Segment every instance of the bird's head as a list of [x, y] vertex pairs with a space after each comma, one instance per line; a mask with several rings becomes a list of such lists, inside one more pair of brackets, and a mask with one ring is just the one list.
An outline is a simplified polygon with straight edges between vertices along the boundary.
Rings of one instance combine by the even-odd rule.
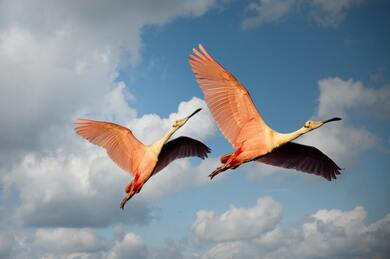
[[320, 127], [325, 124], [329, 122], [336, 121], [338, 121], [342, 119], [338, 117], [335, 117], [330, 119], [321, 121], [314, 121], [310, 120], [306, 122], [305, 121], [304, 128], [308, 129], [306, 130], [309, 131], [310, 131]]
[[190, 115], [184, 118], [176, 120], [173, 125], [174, 128], [179, 128], [183, 126], [190, 118], [201, 110], [201, 108], [199, 108], [196, 110]]

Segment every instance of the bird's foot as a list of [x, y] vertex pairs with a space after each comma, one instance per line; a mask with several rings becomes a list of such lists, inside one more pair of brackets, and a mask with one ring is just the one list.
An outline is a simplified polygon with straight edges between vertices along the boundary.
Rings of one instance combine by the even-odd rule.
[[123, 211], [124, 209], [124, 207], [128, 200], [126, 195], [125, 199], [124, 197], [120, 204], [120, 207]]
[[209, 175], [211, 181], [215, 176], [224, 171], [225, 171], [225, 166], [220, 166], [222, 167], [219, 167], [210, 174]]
[[128, 201], [134, 194], [129, 194], [125, 196], [122, 200], [120, 204], [120, 207], [123, 211], [124, 209], [125, 204], [128, 202]]

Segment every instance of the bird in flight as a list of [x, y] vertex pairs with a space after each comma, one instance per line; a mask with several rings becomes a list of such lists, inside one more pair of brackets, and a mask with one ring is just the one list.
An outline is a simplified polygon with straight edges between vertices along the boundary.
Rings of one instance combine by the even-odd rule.
[[338, 117], [321, 121], [308, 121], [304, 123], [303, 127], [291, 133], [280, 133], [270, 128], [257, 110], [246, 88], [227, 70], [208, 54], [203, 46], [199, 44], [199, 49], [194, 48], [192, 53], [189, 57], [189, 61], [198, 84], [205, 96], [205, 100], [222, 133], [235, 149], [235, 152], [221, 156], [220, 160], [223, 165], [219, 167], [209, 175], [211, 179], [218, 174], [229, 169], [235, 169], [244, 163], [255, 161], [275, 166], [294, 169], [300, 171], [321, 176], [330, 181], [340, 174], [340, 167], [321, 151], [314, 147], [290, 142], [302, 135], [320, 127], [329, 122], [342, 120]]
[[84, 119], [76, 119], [75, 124], [75, 132], [92, 143], [105, 148], [110, 158], [122, 169], [133, 175], [132, 181], [126, 186], [125, 190], [126, 194], [119, 207], [123, 209], [128, 200], [134, 195], [140, 192], [143, 186], [149, 179], [152, 176], [159, 172], [175, 159], [194, 156], [200, 157], [202, 159], [206, 158], [211, 149], [201, 142], [197, 140], [184, 136], [168, 141], [173, 134], [180, 128], [194, 115], [202, 109], [198, 109], [190, 115], [182, 119], [176, 120], [170, 129], [161, 139], [150, 145], [145, 145], [135, 138], [131, 131], [127, 128], [114, 123]]

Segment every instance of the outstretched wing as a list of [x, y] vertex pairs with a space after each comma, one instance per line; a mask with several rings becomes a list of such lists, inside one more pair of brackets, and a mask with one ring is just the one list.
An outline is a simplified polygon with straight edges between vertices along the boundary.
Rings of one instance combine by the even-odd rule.
[[92, 143], [100, 146], [106, 149], [107, 153], [116, 164], [124, 170], [132, 174], [134, 174], [138, 162], [142, 157], [146, 150], [144, 145], [136, 139], [129, 129], [113, 123], [83, 119], [77, 119], [75, 122], [75, 132]]
[[183, 136], [172, 140], [166, 143], [163, 147], [159, 155], [157, 164], [153, 172], [155, 174], [160, 171], [164, 168], [171, 162], [176, 159], [194, 156], [200, 157], [202, 159], [206, 158], [209, 156], [206, 154], [210, 153], [211, 149], [201, 142], [197, 140], [187, 137]]
[[199, 50], [193, 49], [194, 53], [189, 56], [189, 61], [198, 83], [205, 96], [207, 104], [222, 133], [235, 148], [239, 148], [245, 140], [250, 140], [260, 144], [264, 142], [264, 136], [262, 132], [269, 128], [257, 110], [251, 98], [249, 93], [243, 85], [227, 70], [215, 61], [200, 44]]
[[336, 175], [339, 175], [341, 168], [333, 161], [327, 156], [315, 147], [300, 144], [292, 142], [289, 142], [278, 148], [274, 150], [270, 153], [255, 160], [256, 161], [284, 168], [295, 169], [295, 170], [318, 175], [323, 177], [330, 181], [332, 178], [336, 180]]

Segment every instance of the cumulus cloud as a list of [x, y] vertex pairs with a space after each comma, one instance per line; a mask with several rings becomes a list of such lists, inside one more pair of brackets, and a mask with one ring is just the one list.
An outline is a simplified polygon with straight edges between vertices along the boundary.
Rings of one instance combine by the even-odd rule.
[[336, 116], [344, 118], [338, 125], [327, 125], [302, 137], [301, 142], [311, 145], [314, 145], [322, 150], [341, 164], [349, 166], [353, 165], [357, 160], [363, 151], [376, 147], [380, 142], [377, 136], [367, 128], [354, 124], [353, 115], [358, 114], [360, 118], [369, 117], [372, 119], [388, 119], [388, 114], [390, 110], [389, 102], [390, 98], [390, 87], [386, 86], [376, 89], [371, 88], [364, 86], [362, 82], [351, 80], [344, 80], [337, 78], [330, 78], [319, 80], [320, 95], [319, 100], [318, 111], [313, 119], [325, 119]]
[[[349, 211], [344, 211], [332, 209], [328, 210], [324, 209], [314, 213], [300, 226], [286, 228], [281, 225], [280, 218], [281, 205], [270, 198], [260, 198], [254, 208], [264, 199], [268, 199], [268, 207], [277, 208], [279, 212], [267, 229], [254, 222], [255, 213], [250, 213], [250, 209], [242, 209], [248, 213], [243, 213], [238, 221], [242, 224], [249, 222], [253, 224], [251, 229], [244, 228], [246, 233], [253, 233], [249, 235], [237, 235], [237, 228], [229, 228], [229, 219], [223, 224], [214, 224], [214, 233], [219, 232], [218, 236], [235, 236], [235, 239], [218, 239], [216, 244], [204, 253], [203, 258], [311, 258], [315, 257], [328, 258], [386, 258], [390, 252], [386, 242], [390, 234], [390, 214], [370, 224], [364, 223], [367, 213], [365, 209], [359, 206]], [[207, 243], [210, 239], [198, 238], [205, 236], [200, 230], [199, 220], [206, 216], [200, 211], [193, 226], [193, 236], [199, 240]], [[263, 221], [263, 217], [256, 215], [257, 221]], [[229, 215], [230, 209], [221, 215]], [[222, 221], [222, 216], [218, 219]]]
[[55, 226], [72, 227], [95, 226], [103, 227], [119, 221], [131, 224], [145, 224], [151, 220], [150, 212], [146, 204], [137, 198], [130, 204], [127, 211], [123, 213], [118, 213], [118, 205], [122, 195], [124, 187], [131, 179], [111, 162], [102, 151], [92, 150], [77, 154], [59, 152], [53, 155], [40, 158], [30, 154], [24, 158], [21, 164], [6, 176], [6, 187], [16, 189], [20, 197], [20, 206], [14, 209], [14, 216], [15, 224], [31, 226]]
[[351, 8], [360, 4], [364, 0], [285, 0], [260, 0], [250, 3], [247, 7], [248, 11], [255, 14], [246, 18], [245, 18], [241, 25], [243, 29], [250, 29], [264, 24], [276, 22], [286, 18], [299, 10], [320, 25], [326, 27], [336, 27], [344, 18], [347, 11]]
[[2, 75], [0, 79], [0, 109], [4, 111], [0, 125], [2, 129], [0, 152], [5, 153], [23, 150], [33, 150], [46, 145], [42, 143], [48, 129], [55, 127], [59, 128], [69, 122], [73, 115], [81, 110], [98, 104], [106, 94], [117, 86], [116, 78], [119, 69], [129, 63], [135, 65], [139, 62], [141, 53], [141, 30], [146, 26], [165, 24], [178, 17], [196, 17], [202, 15], [216, 4], [216, 0], [188, 1], [179, 1], [174, 0], [162, 3], [157, 1], [118, 1], [114, 2], [98, 1], [69, 2], [57, 1], [30, 1], [26, 3], [15, 1], [0, 1], [0, 71]]
[[[111, 250], [109, 244], [97, 237], [95, 231], [84, 227], [105, 228], [119, 223], [143, 225], [149, 223], [155, 217], [151, 204], [162, 196], [171, 194], [195, 185], [209, 183], [207, 174], [218, 162], [214, 159], [206, 160], [196, 166], [186, 160], [177, 160], [149, 181], [144, 187], [141, 194], [134, 197], [123, 212], [119, 210], [118, 205], [123, 195], [123, 188], [131, 179], [128, 174], [124, 173], [110, 160], [102, 149], [91, 144], [75, 135], [70, 124], [58, 131], [47, 130], [46, 145], [60, 136], [66, 145], [47, 151], [36, 150], [24, 155], [18, 164], [8, 168], [1, 168], [2, 182], [3, 206], [11, 207], [6, 213], [2, 211], [4, 231], [0, 239], [0, 252], [3, 257], [22, 258], [28, 255], [20, 253], [28, 247], [36, 254], [52, 257], [61, 252], [64, 257], [122, 258], [126, 255], [138, 256], [143, 259], [147, 250], [140, 242], [130, 246], [129, 241], [139, 240], [130, 235], [116, 241]], [[196, 98], [180, 103], [177, 111], [164, 118], [155, 114], [138, 117], [136, 111], [128, 106], [128, 99], [132, 98], [123, 83], [118, 83], [114, 88], [103, 96], [100, 103], [79, 111], [79, 115], [105, 120], [120, 122], [134, 130], [136, 136], [145, 142], [157, 140], [166, 131], [174, 119], [186, 116], [201, 106], [204, 110], [195, 116], [180, 130], [178, 135], [187, 134], [191, 136], [195, 135], [203, 140], [215, 133], [215, 125], [204, 101]], [[180, 254], [179, 249], [163, 247], [160, 252], [166, 254]], [[200, 125], [195, 133], [191, 126], [191, 121]], [[18, 231], [19, 235], [10, 234], [7, 225], [12, 226], [12, 232]], [[150, 258], [156, 258], [154, 250], [150, 250]], [[150, 126], [149, 117], [155, 118], [155, 122]], [[36, 232], [26, 230], [38, 228]], [[64, 238], [66, 244], [58, 240]], [[50, 236], [57, 237], [50, 241]], [[32, 240], [34, 246], [30, 247]], [[104, 251], [98, 251], [104, 247]]]
[[[0, 236], [0, 252], [5, 256], [13, 254], [12, 258], [22, 258], [27, 255], [22, 251], [28, 251], [47, 258], [130, 258], [184, 258], [311, 258], [315, 257], [328, 258], [386, 258], [390, 252], [387, 242], [390, 236], [390, 214], [371, 223], [366, 223], [367, 212], [364, 207], [358, 206], [351, 210], [344, 211], [335, 209], [322, 209], [315, 212], [300, 225], [286, 227], [282, 222], [282, 205], [268, 196], [258, 199], [255, 205], [249, 208], [241, 208], [233, 206], [218, 216], [214, 211], [198, 211], [196, 219], [192, 227], [192, 234], [197, 243], [208, 248], [204, 251], [200, 250], [195, 254], [189, 253], [183, 248], [171, 242], [159, 248], [147, 245], [141, 237], [134, 233], [125, 231], [121, 234], [112, 234], [110, 239], [100, 237], [93, 229], [67, 229], [61, 228], [14, 231], [12, 235], [8, 232], [3, 232]], [[20, 250], [14, 251], [16, 245]]]
[[[14, 27], [0, 32], [0, 70], [3, 75], [0, 80], [1, 89], [0, 102], [0, 109], [10, 112], [3, 113], [1, 125], [3, 133], [0, 140], [2, 144], [0, 148], [4, 150], [21, 149], [30, 149], [35, 148], [42, 134], [53, 125], [64, 123], [76, 109], [93, 103], [95, 99], [107, 92], [113, 87], [112, 76], [114, 63], [109, 59], [103, 58], [104, 53], [85, 51], [86, 46], [79, 46], [78, 41], [66, 32], [56, 34], [46, 38], [42, 38], [23, 28]], [[82, 70], [76, 68], [80, 58], [85, 65]]]
[[[139, 235], [125, 230], [123, 234], [119, 235], [113, 231], [106, 232], [104, 236], [98, 234], [95, 230], [87, 228], [78, 229], [68, 228], [55, 228], [51, 229], [41, 228], [31, 230], [21, 230], [15, 229], [13, 236], [0, 234], [0, 252], [1, 258], [59, 258], [63, 259], [78, 258], [119, 259], [125, 258], [144, 259], [166, 259], [177, 258], [194, 259], [199, 257], [195, 255], [185, 253], [183, 247], [172, 241], [166, 243], [159, 247], [155, 247], [148, 245]], [[117, 227], [123, 230], [120, 226]]]
[[320, 93], [318, 112], [318, 116], [326, 116], [337, 115], [342, 117], [347, 116], [347, 112], [353, 111], [358, 112], [363, 115], [375, 116], [389, 118], [390, 114], [390, 86], [386, 86], [376, 89], [367, 87], [360, 81], [355, 81], [351, 79], [347, 80], [343, 80], [337, 77], [333, 78], [320, 79], [319, 83]]
[[233, 241], [235, 242], [220, 243], [213, 247], [202, 256], [202, 259], [224, 259], [245, 258], [255, 258], [255, 254], [256, 252], [253, 248], [249, 243], [250, 242], [237, 241]]
[[[380, 88], [371, 88], [358, 81], [350, 80], [344, 80], [338, 77], [322, 79], [318, 81], [320, 93], [317, 111], [311, 118], [315, 120], [322, 120], [334, 117], [341, 117], [343, 120], [332, 125], [330, 124], [304, 135], [295, 141], [316, 147], [333, 159], [338, 164], [343, 168], [350, 167], [356, 165], [360, 156], [364, 151], [375, 148], [382, 150], [386, 150], [388, 144], [381, 144], [379, 137], [374, 134], [370, 129], [354, 123], [354, 119], [357, 114], [361, 118], [370, 118], [370, 120], [388, 120], [390, 112], [390, 87], [386, 85]], [[274, 175], [275, 172], [290, 172], [292, 171], [262, 164], [257, 164], [247, 169], [247, 175], [250, 180], [258, 180], [270, 175]], [[316, 176], [311, 176], [304, 174], [308, 177], [318, 177]]]
[[160, 138], [163, 134], [169, 130], [175, 120], [183, 118], [189, 115], [197, 109], [202, 107], [202, 110], [189, 120], [173, 137], [174, 138], [180, 136], [190, 136], [194, 138], [202, 140], [213, 135], [216, 130], [216, 125], [209, 111], [206, 103], [202, 100], [194, 96], [191, 100], [181, 102], [178, 106], [178, 111], [169, 115], [168, 118], [162, 118], [156, 114], [147, 114], [130, 122], [129, 125], [133, 130], [134, 134], [144, 141], [146, 143], [151, 143]]
[[89, 252], [99, 251], [104, 248], [103, 240], [98, 239], [97, 235], [93, 230], [89, 229], [75, 229], [58, 228], [54, 229], [38, 229], [35, 234], [34, 239], [34, 245], [37, 246], [39, 250], [42, 250], [48, 253], [61, 254], [66, 253]]
[[[300, 240], [294, 240], [290, 246], [290, 253], [297, 258], [309, 258], [316, 256], [331, 258], [384, 258], [388, 255], [390, 251], [384, 240], [388, 238], [390, 234], [390, 215], [387, 215], [383, 218], [371, 224], [364, 224], [367, 212], [363, 207], [357, 207], [350, 211], [330, 210], [320, 210], [313, 214], [309, 220], [303, 224], [299, 231]], [[283, 253], [283, 251], [278, 252]]]
[[[15, 188], [20, 198], [20, 207], [15, 209], [15, 219], [19, 224], [33, 226], [86, 227], [84, 226], [104, 227], [120, 222], [131, 224], [147, 224], [153, 217], [147, 204], [151, 201], [155, 200], [164, 195], [168, 195], [190, 186], [207, 183], [207, 173], [215, 166], [216, 160], [203, 161], [198, 167], [186, 160], [175, 161], [147, 183], [142, 190], [142, 194], [133, 198], [128, 207], [123, 213], [118, 213], [118, 205], [123, 195], [123, 189], [132, 178], [113, 163], [102, 149], [90, 144], [73, 133], [71, 140], [68, 145], [76, 144], [77, 148], [59, 149], [44, 155], [32, 152], [25, 156], [20, 163], [3, 176], [3, 184], [8, 192]], [[135, 130], [135, 135], [143, 141], [151, 136], [161, 137], [175, 118], [187, 115], [198, 107], [204, 107], [203, 111], [192, 118], [204, 126], [197, 129], [196, 133], [189, 125], [185, 125], [183, 129], [187, 126], [187, 132], [189, 136], [198, 135], [201, 140], [209, 136], [216, 130], [210, 114], [203, 100], [194, 98], [187, 102], [179, 103], [178, 112], [170, 114], [168, 118], [161, 118], [155, 114], [156, 122], [145, 131], [144, 125], [149, 125], [148, 115], [138, 118], [133, 110], [127, 106], [122, 86], [117, 86], [108, 97], [105, 103], [104, 116], [112, 117], [107, 111], [111, 110], [115, 118], [121, 118], [129, 123], [129, 128], [141, 128], [141, 131]]]
[[280, 205], [271, 198], [267, 197], [258, 199], [254, 208], [237, 208], [233, 206], [228, 210], [219, 216], [216, 216], [213, 211], [197, 211], [197, 220], [193, 223], [192, 230], [197, 241], [212, 241], [216, 242], [227, 241], [232, 241], [253, 238], [274, 228], [275, 224], [279, 222], [282, 210]]
[[376, 147], [379, 138], [365, 128], [357, 126], [351, 125], [344, 121], [338, 125], [333, 125], [333, 127], [328, 126], [326, 129], [320, 129], [304, 136], [298, 142], [314, 146], [318, 148], [332, 158], [342, 167], [355, 165], [358, 161], [358, 159], [363, 152]]
[[[150, 205], [161, 195], [167, 195], [175, 191], [168, 170], [187, 186], [205, 182], [197, 174], [201, 168], [207, 167], [210, 162], [204, 163], [199, 167], [183, 160], [175, 167], [168, 167], [156, 177], [163, 176], [164, 188], [146, 189], [144, 196], [134, 197], [123, 213], [118, 207], [123, 194], [123, 188], [131, 179], [128, 174], [122, 172], [107, 156], [103, 150], [88, 143], [74, 134], [71, 123], [76, 116], [113, 121], [132, 128], [139, 139], [150, 143], [158, 138], [170, 125], [175, 118], [187, 115], [197, 108], [204, 107], [203, 111], [192, 118], [177, 136], [183, 133], [202, 140], [212, 135], [216, 131], [204, 101], [196, 98], [180, 103], [177, 111], [166, 118], [151, 114], [139, 117], [136, 110], [127, 104], [133, 97], [124, 83], [117, 80], [119, 70], [126, 68], [130, 70], [140, 63], [142, 55], [141, 31], [147, 26], [160, 26], [180, 17], [194, 17], [201, 16], [217, 4], [215, 0], [187, 1], [121, 1], [117, 2], [95, 1], [74, 2], [52, 1], [30, 1], [25, 3], [5, 0], [0, 3], [0, 109], [9, 112], [2, 113], [0, 144], [0, 169], [1, 213], [0, 257], [25, 258], [29, 256], [55, 257], [56, 252], [63, 253], [63, 257], [98, 257], [126, 253], [125, 247], [131, 240], [131, 234], [115, 245], [110, 253], [96, 252], [101, 246], [110, 247], [92, 228], [109, 228], [117, 223], [145, 225], [155, 217]], [[199, 124], [198, 131], [191, 130], [191, 123]], [[189, 171], [186, 180], [178, 172]], [[154, 117], [156, 123], [149, 125], [149, 117]], [[28, 256], [20, 251], [33, 251]], [[152, 184], [160, 188], [161, 183], [156, 182]]]
[[115, 243], [111, 250], [106, 257], [108, 259], [132, 258], [137, 259], [142, 259], [147, 258], [148, 252], [146, 247], [143, 242], [142, 238], [132, 233], [127, 233], [122, 240], [119, 241]]

